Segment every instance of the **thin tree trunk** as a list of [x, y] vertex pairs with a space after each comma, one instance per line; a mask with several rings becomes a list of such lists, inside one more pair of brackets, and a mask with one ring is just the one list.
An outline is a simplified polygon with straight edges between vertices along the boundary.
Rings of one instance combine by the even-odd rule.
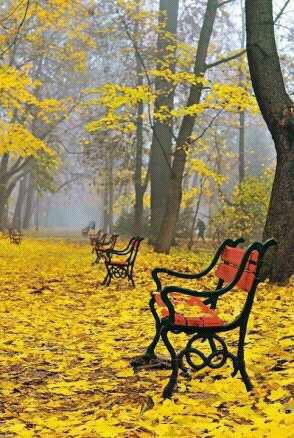
[[200, 187], [200, 189], [199, 193], [195, 210], [194, 214], [191, 228], [190, 239], [188, 243], [188, 249], [191, 250], [193, 246], [193, 240], [195, 229], [196, 221], [198, 216], [200, 205], [202, 199], [204, 183], [205, 181], [203, 177], [201, 180]]
[[240, 182], [241, 184], [245, 177], [245, 113], [243, 110], [239, 115], [239, 184]]
[[[161, 122], [155, 119], [151, 149], [151, 173], [150, 177], [151, 187], [151, 240], [155, 241], [158, 235], [166, 207], [169, 180], [170, 178], [170, 167], [173, 137], [172, 134], [172, 127], [169, 122]], [[162, 28], [159, 33], [157, 46], [158, 48], [158, 58], [160, 61], [157, 66], [158, 70], [162, 69], [161, 61], [169, 62], [169, 67], [173, 72], [175, 68], [174, 56], [176, 48], [174, 44], [173, 54], [171, 48], [173, 44], [167, 34], [172, 35], [176, 38], [177, 30], [179, 0], [160, 0], [160, 5], [159, 9], [160, 13], [159, 23]], [[172, 111], [174, 104], [174, 87], [170, 82], [160, 78], [156, 78], [155, 83], [155, 89], [158, 94], [155, 104], [155, 113], [163, 107], [167, 108]]]
[[23, 229], [29, 229], [32, 217], [33, 211], [33, 206], [34, 190], [32, 176], [30, 173], [29, 179], [26, 196], [26, 200], [23, 218]]
[[114, 188], [113, 183], [113, 159], [111, 151], [110, 154], [109, 160], [108, 177], [108, 189], [109, 193], [108, 197], [109, 201], [108, 209], [109, 227], [109, 232], [112, 233], [113, 231], [113, 197], [114, 193], [113, 192]]
[[6, 212], [8, 216], [8, 213], [6, 201], [7, 201], [6, 195], [7, 183], [6, 177], [5, 177], [7, 172], [9, 160], [9, 154], [4, 154], [1, 160], [0, 169], [0, 228], [2, 231], [5, 227], [5, 225], [6, 219], [5, 221]]
[[35, 231], [39, 231], [40, 219], [40, 195], [37, 191], [36, 199], [35, 212], [34, 219]]
[[294, 138], [294, 105], [285, 88], [275, 40], [273, 18], [272, 2], [268, 0], [246, 0], [247, 53], [252, 82], [257, 100], [263, 116], [272, 135], [277, 153], [277, 166], [264, 233], [264, 239], [274, 237], [278, 243], [278, 247], [268, 271], [271, 281], [283, 283], [287, 282], [294, 273]]
[[[185, 147], [189, 142], [194, 127], [196, 116], [185, 116], [181, 125], [172, 167], [172, 173], [170, 178], [167, 203], [165, 212], [156, 246], [156, 251], [169, 253], [171, 244], [174, 237], [182, 198], [182, 184], [186, 160], [186, 156]], [[203, 75], [206, 69], [206, 59], [209, 45], [213, 30], [213, 26], [215, 21], [218, 4], [217, 0], [208, 0], [207, 6], [202, 27], [200, 34], [197, 52], [195, 61], [194, 72], [196, 76]], [[199, 84], [191, 87], [190, 93], [187, 106], [191, 106], [200, 102], [203, 86]]]
[[[239, 115], [239, 185], [244, 180], [245, 176], [245, 121], [246, 117], [245, 115], [245, 111], [241, 111]], [[242, 17], [242, 22], [241, 45], [241, 49], [245, 49], [246, 26], [245, 17], [245, 13], [244, 4], [243, 0], [240, 0], [241, 5]], [[244, 81], [245, 77], [244, 73], [242, 69], [242, 63], [244, 55], [240, 57], [240, 60], [239, 85], [241, 86], [243, 81]]]
[[23, 206], [25, 198], [26, 182], [26, 178], [22, 178], [19, 182], [19, 187], [17, 199], [15, 207], [14, 214], [12, 222], [12, 227], [19, 230], [21, 229], [22, 221], [22, 214]]
[[[142, 177], [143, 151], [143, 126], [144, 128], [143, 122], [144, 106], [143, 102], [139, 102], [137, 108], [136, 136], [136, 147], [135, 170], [134, 180], [135, 186], [135, 196], [134, 219], [134, 234], [141, 235], [142, 233], [143, 213], [144, 209], [143, 204], [144, 190], [143, 192]], [[143, 80], [143, 70], [141, 62], [139, 58], [138, 54], [136, 54], [136, 61], [137, 83], [138, 86], [142, 86], [144, 81]]]

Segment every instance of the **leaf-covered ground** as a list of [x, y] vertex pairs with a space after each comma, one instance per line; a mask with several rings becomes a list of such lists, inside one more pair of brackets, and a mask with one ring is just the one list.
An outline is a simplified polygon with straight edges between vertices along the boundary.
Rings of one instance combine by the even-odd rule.
[[[100, 286], [104, 275], [104, 266], [91, 266], [92, 258], [88, 244], [48, 240], [44, 241], [25, 240], [19, 248], [1, 239], [0, 244], [0, 285], [1, 332], [0, 345], [1, 395], [0, 437], [11, 437], [190, 437], [288, 437], [293, 436], [293, 384], [290, 361], [292, 340], [290, 334], [292, 324], [290, 307], [293, 284], [287, 287], [260, 285], [249, 326], [246, 349], [247, 368], [256, 389], [249, 396], [239, 378], [231, 378], [231, 363], [218, 370], [206, 370], [195, 374], [191, 382], [180, 376], [178, 389], [173, 399], [162, 402], [161, 393], [170, 372], [165, 370], [133, 372], [128, 363], [131, 358], [143, 352], [153, 333], [153, 322], [148, 307], [149, 292], [154, 288], [150, 276], [150, 269], [158, 265], [194, 271], [207, 262], [209, 256], [201, 252], [190, 253], [180, 250], [170, 256], [155, 255], [144, 244], [138, 259], [136, 274], [137, 289], [130, 289], [126, 282], [114, 282], [108, 289]], [[228, 312], [235, 312], [243, 297], [236, 292], [236, 298], [223, 305]]]

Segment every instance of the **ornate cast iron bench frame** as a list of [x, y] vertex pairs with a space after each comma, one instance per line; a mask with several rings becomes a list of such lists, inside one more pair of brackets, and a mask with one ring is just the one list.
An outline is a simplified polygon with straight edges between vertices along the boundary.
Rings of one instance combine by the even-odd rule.
[[105, 263], [107, 274], [102, 284], [108, 286], [110, 285], [112, 278], [126, 278], [131, 282], [133, 287], [135, 287], [135, 283], [133, 278], [135, 261], [139, 250], [140, 245], [144, 238], [137, 236], [131, 238], [127, 246], [122, 250], [118, 250], [112, 249], [106, 250], [105, 259]]
[[96, 259], [94, 263], [99, 263], [100, 259], [105, 260], [107, 252], [114, 250], [115, 245], [119, 236], [118, 234], [114, 234], [110, 235], [109, 239], [107, 241], [107, 234], [103, 234], [103, 239], [100, 241], [97, 239], [94, 246], [94, 250], [96, 253]]
[[[147, 367], [161, 368], [162, 364], [155, 354], [155, 348], [161, 338], [170, 355], [172, 372], [168, 382], [163, 391], [163, 398], [170, 398], [176, 386], [179, 368], [189, 377], [188, 369], [184, 366], [184, 358], [193, 371], [197, 371], [207, 366], [214, 369], [222, 367], [229, 357], [232, 361], [233, 365], [232, 377], [239, 372], [247, 390], [250, 391], [253, 387], [245, 367], [244, 344], [248, 322], [258, 284], [263, 280], [259, 276], [262, 263], [265, 254], [270, 247], [277, 244], [274, 239], [270, 239], [263, 243], [259, 242], [254, 242], [245, 250], [236, 246], [245, 240], [239, 239], [235, 241], [228, 239], [221, 244], [209, 266], [200, 273], [190, 274], [159, 268], [153, 270], [152, 275], [157, 287], [157, 292], [151, 294], [150, 309], [155, 320], [155, 326], [156, 332], [153, 340], [143, 356], [134, 359], [131, 364], [135, 369]], [[207, 275], [216, 265], [221, 256], [221, 261], [215, 273], [218, 281], [215, 291], [198, 291], [175, 286], [169, 286], [162, 288], [158, 274], [163, 273], [174, 277], [186, 279], [199, 279]], [[235, 286], [246, 291], [247, 295], [244, 306], [239, 314], [233, 321], [227, 322], [222, 321], [216, 312], [218, 299], [233, 289]], [[174, 305], [176, 301], [181, 302], [180, 298], [185, 298], [191, 306], [195, 305], [203, 311], [206, 317], [186, 317], [176, 312]], [[239, 328], [239, 336], [237, 354], [233, 354], [229, 351], [225, 341], [219, 334], [231, 331]], [[184, 348], [178, 355], [168, 337], [169, 331], [175, 334], [184, 333], [191, 336]], [[207, 341], [211, 352], [208, 356], [195, 346], [196, 341]], [[155, 304], [162, 310], [164, 317], [160, 317], [156, 309]], [[202, 361], [195, 364], [195, 356]]]

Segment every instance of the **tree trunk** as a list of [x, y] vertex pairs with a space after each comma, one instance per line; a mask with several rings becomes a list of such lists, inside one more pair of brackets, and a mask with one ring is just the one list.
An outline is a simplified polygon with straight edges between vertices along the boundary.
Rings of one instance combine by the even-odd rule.
[[[135, 190], [135, 195], [134, 218], [134, 235], [142, 235], [142, 231], [143, 213], [144, 209], [143, 204], [144, 190], [143, 192], [142, 176], [143, 154], [143, 126], [144, 128], [143, 122], [144, 106], [143, 102], [139, 102], [137, 108], [136, 136], [136, 147], [135, 170], [134, 180]], [[143, 80], [143, 69], [138, 54], [136, 55], [137, 86], [142, 86], [144, 81]]]
[[239, 115], [239, 184], [241, 184], [245, 177], [245, 113], [243, 110]]
[[5, 176], [7, 172], [9, 160], [9, 154], [4, 154], [1, 160], [0, 169], [0, 228], [2, 231], [5, 227], [5, 218], [7, 210], [7, 203], [6, 205], [7, 199], [6, 195], [7, 181], [5, 177]]
[[[161, 122], [155, 119], [151, 149], [151, 172], [150, 176], [151, 188], [151, 239], [155, 241], [158, 235], [164, 214], [166, 205], [170, 175], [170, 167], [173, 135], [172, 134], [172, 127], [169, 122]], [[161, 64], [163, 60], [169, 63], [169, 67], [173, 72], [175, 69], [174, 55], [176, 50], [175, 44], [173, 51], [170, 50], [173, 43], [166, 35], [168, 34], [176, 37], [179, 5], [179, 0], [169, 1], [171, 0], [160, 0], [160, 15], [159, 22], [161, 29], [159, 33], [157, 46], [158, 50], [158, 58], [160, 61], [157, 66], [159, 70], [163, 68]], [[170, 82], [160, 78], [156, 78], [155, 83], [155, 89], [158, 94], [155, 104], [155, 113], [163, 107], [167, 108], [172, 111], [174, 104], [174, 87]]]
[[19, 187], [17, 199], [15, 207], [14, 214], [12, 222], [12, 227], [19, 230], [21, 229], [22, 221], [22, 214], [23, 206], [25, 198], [26, 182], [26, 178], [22, 178], [19, 182]]
[[[184, 148], [189, 142], [194, 127], [196, 116], [185, 116], [181, 125], [172, 167], [172, 171], [169, 183], [168, 198], [165, 212], [156, 246], [156, 251], [168, 253], [170, 251], [171, 243], [174, 237], [182, 198], [182, 184], [186, 160], [186, 153]], [[194, 69], [195, 76], [199, 76], [204, 74], [206, 67], [206, 58], [216, 16], [218, 5], [217, 0], [208, 0], [207, 6], [199, 39]], [[190, 93], [187, 106], [191, 106], [200, 102], [203, 86], [198, 84], [191, 87]]]
[[194, 237], [195, 227], [199, 211], [202, 198], [205, 179], [203, 176], [200, 183], [200, 189], [193, 218], [192, 224], [191, 228], [190, 239], [187, 246], [189, 250], [191, 250], [193, 246], [194, 241]]
[[285, 88], [275, 40], [273, 18], [272, 2], [268, 0], [246, 0], [247, 53], [251, 77], [255, 93], [260, 109], [274, 140], [277, 156], [277, 166], [264, 233], [264, 239], [274, 237], [278, 243], [278, 247], [268, 272], [272, 282], [286, 283], [294, 272], [294, 253], [293, 249], [294, 241], [294, 105]]
[[109, 203], [108, 208], [109, 228], [109, 233], [113, 233], [113, 197], [114, 193], [113, 192], [114, 188], [113, 183], [113, 161], [112, 152], [110, 152], [109, 162], [108, 175], [108, 195]]
[[109, 194], [106, 181], [105, 180], [103, 195], [103, 226], [104, 232], [108, 232], [109, 222], [109, 200], [108, 196]]
[[33, 211], [33, 207], [34, 189], [33, 184], [32, 175], [30, 175], [29, 178], [28, 186], [26, 196], [26, 200], [24, 213], [23, 218], [23, 229], [29, 229], [32, 217]]
[[[245, 176], [245, 120], [246, 116], [243, 110], [239, 115], [239, 185], [244, 180]], [[244, 4], [243, 0], [241, 0], [242, 22], [241, 45], [241, 49], [245, 49], [246, 26], [245, 17], [245, 13]], [[239, 85], [242, 86], [245, 76], [242, 70], [242, 67], [244, 55], [240, 57]]]
[[35, 212], [34, 219], [35, 231], [39, 231], [40, 221], [40, 195], [37, 191], [36, 199]]

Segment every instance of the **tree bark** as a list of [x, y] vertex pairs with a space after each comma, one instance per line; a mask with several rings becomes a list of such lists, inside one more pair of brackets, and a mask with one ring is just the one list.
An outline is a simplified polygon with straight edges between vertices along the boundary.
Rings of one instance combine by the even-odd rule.
[[19, 187], [17, 199], [15, 207], [14, 214], [12, 222], [12, 227], [16, 229], [20, 230], [22, 225], [22, 214], [23, 206], [25, 198], [26, 184], [26, 178], [22, 178], [19, 182]]
[[[138, 235], [142, 235], [143, 212], [144, 210], [143, 204], [144, 192], [142, 180], [143, 151], [143, 144], [144, 140], [143, 135], [143, 131], [144, 123], [143, 125], [144, 106], [143, 102], [139, 102], [137, 108], [136, 135], [136, 146], [135, 169], [134, 181], [135, 189], [135, 195], [134, 218], [134, 234]], [[142, 86], [144, 81], [143, 80], [143, 70], [141, 62], [137, 53], [136, 55], [136, 61], [137, 83], [138, 86]]]
[[271, 0], [246, 0], [247, 53], [251, 77], [255, 93], [260, 109], [274, 140], [277, 156], [277, 165], [266, 223], [264, 230], [264, 239], [274, 237], [278, 242], [278, 247], [276, 253], [268, 270], [269, 277], [272, 282], [286, 283], [294, 272], [294, 133], [294, 107], [293, 102], [286, 91], [281, 70], [279, 58], [275, 40], [272, 4]]
[[32, 176], [30, 173], [29, 179], [26, 196], [26, 200], [23, 218], [23, 229], [29, 229], [30, 227], [33, 211], [33, 206], [34, 190]]
[[[172, 127], [169, 122], [161, 122], [155, 119], [151, 149], [151, 172], [150, 176], [151, 188], [151, 240], [155, 241], [158, 235], [166, 207], [169, 180], [170, 178], [170, 167], [173, 137], [172, 132]], [[169, 62], [169, 67], [174, 72], [175, 68], [174, 54], [170, 49], [172, 44], [170, 40], [166, 35], [167, 33], [176, 37], [178, 17], [179, 0], [169, 1], [171, 0], [160, 0], [160, 13], [159, 24], [162, 28], [159, 33], [157, 45], [159, 62], [157, 68], [162, 70], [162, 61]], [[155, 113], [163, 107], [167, 108], [172, 111], [174, 104], [174, 87], [170, 82], [160, 78], [156, 78], [155, 83], [155, 89], [158, 94], [154, 107]], [[175, 53], [176, 47], [173, 48]]]
[[[241, 111], [239, 115], [239, 184], [241, 184], [245, 177], [245, 120], [246, 118], [245, 111]], [[242, 22], [241, 45], [241, 49], [244, 49], [245, 45], [246, 29], [245, 13], [244, 4], [243, 0], [241, 0]], [[242, 70], [242, 62], [244, 55], [240, 57], [239, 85], [242, 86], [245, 76]]]
[[[168, 253], [170, 251], [171, 243], [174, 237], [182, 198], [182, 184], [186, 160], [186, 156], [185, 147], [189, 142], [194, 127], [196, 116], [185, 116], [182, 121], [177, 141], [176, 150], [174, 154], [171, 176], [170, 176], [166, 208], [159, 235], [156, 245], [156, 251]], [[209, 45], [213, 30], [213, 26], [215, 21], [218, 4], [217, 0], [208, 0], [202, 27], [200, 34], [194, 68], [194, 74], [197, 76], [204, 75], [206, 68], [206, 59]], [[199, 84], [191, 86], [187, 106], [191, 106], [200, 102], [203, 87]]]

